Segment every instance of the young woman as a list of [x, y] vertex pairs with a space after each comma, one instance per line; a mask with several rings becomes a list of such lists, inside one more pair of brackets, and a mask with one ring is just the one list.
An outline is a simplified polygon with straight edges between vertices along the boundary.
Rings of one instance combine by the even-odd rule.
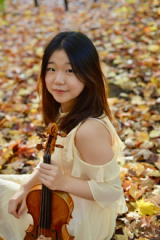
[[69, 193], [72, 197], [74, 204], [73, 217], [67, 227], [70, 235], [75, 236], [75, 240], [110, 240], [114, 232], [117, 214], [126, 212], [127, 209], [120, 180], [120, 168], [117, 162], [122, 160], [121, 152], [124, 146], [111, 123], [112, 118], [107, 99], [106, 83], [101, 69], [98, 54], [95, 47], [88, 37], [81, 33], [72, 31], [59, 33], [50, 41], [45, 49], [43, 58], [39, 83], [39, 92], [41, 96], [43, 120], [47, 126], [51, 122], [56, 122], [60, 131], [68, 134], [65, 138], [58, 137], [57, 143], [63, 145], [64, 149], [56, 149], [52, 157], [52, 161], [51, 165], [40, 163], [30, 176], [0, 176], [0, 235], [6, 240], [22, 240], [25, 235], [25, 231], [32, 222], [32, 217], [27, 213], [26, 206], [26, 197], [28, 193], [34, 185], [42, 183], [52, 190], [61, 190]]

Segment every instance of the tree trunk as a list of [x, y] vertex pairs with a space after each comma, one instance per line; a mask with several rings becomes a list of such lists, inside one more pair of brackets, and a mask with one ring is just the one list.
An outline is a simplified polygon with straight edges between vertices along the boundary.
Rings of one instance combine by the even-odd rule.
[[67, 12], [68, 10], [68, 4], [67, 0], [64, 0], [65, 8]]
[[38, 0], [34, 0], [36, 8], [38, 5]]

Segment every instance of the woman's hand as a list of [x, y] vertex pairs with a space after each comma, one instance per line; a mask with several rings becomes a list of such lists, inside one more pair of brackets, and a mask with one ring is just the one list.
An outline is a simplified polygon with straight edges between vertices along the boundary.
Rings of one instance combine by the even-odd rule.
[[14, 216], [18, 219], [19, 219], [21, 214], [23, 213], [27, 206], [26, 205], [26, 197], [28, 193], [29, 192], [23, 189], [25, 188], [21, 187], [16, 193], [9, 201], [8, 208], [8, 213], [12, 214]]
[[51, 163], [52, 164], [41, 163], [40, 165], [39, 174], [39, 178], [45, 186], [52, 190], [62, 190], [63, 185], [65, 180], [65, 174], [64, 176], [60, 168], [56, 162], [52, 160]]

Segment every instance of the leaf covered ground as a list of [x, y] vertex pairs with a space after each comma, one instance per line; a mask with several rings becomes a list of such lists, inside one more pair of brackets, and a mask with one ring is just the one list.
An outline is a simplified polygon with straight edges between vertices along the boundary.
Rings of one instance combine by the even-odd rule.
[[44, 153], [36, 149], [36, 145], [41, 142], [40, 136], [46, 130], [42, 122], [37, 91], [37, 81], [40, 68], [43, 49], [49, 38], [64, 30], [72, 30], [81, 31], [89, 36], [98, 50], [103, 71], [109, 83], [109, 101], [115, 118], [119, 125], [119, 135], [126, 146], [124, 153], [125, 164], [121, 166], [121, 180], [129, 211], [125, 214], [118, 216], [116, 230], [112, 240], [152, 239], [156, 240], [160, 239], [160, 228], [159, 224], [160, 214], [160, 91], [160, 6], [159, 0], [98, 1], [97, 3], [85, 0], [81, 1], [69, 0], [69, 12], [65, 11], [63, 4], [56, 3], [35, 8], [32, 1], [22, 4], [19, 0], [12, 4], [8, 0], [5, 12], [0, 17], [0, 174], [30, 174]]

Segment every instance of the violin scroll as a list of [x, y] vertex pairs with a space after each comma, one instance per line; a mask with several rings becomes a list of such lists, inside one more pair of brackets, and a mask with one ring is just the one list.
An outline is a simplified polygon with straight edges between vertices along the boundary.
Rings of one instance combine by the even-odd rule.
[[[54, 148], [56, 147], [61, 148], [63, 148], [63, 146], [59, 144], [56, 144], [57, 135], [62, 136], [60, 137], [65, 137], [68, 135], [65, 133], [58, 133], [58, 128], [56, 124], [57, 123], [49, 123], [49, 124], [46, 129], [47, 133], [51, 136], [52, 140], [51, 142], [50, 153], [52, 154], [54, 152]], [[45, 153], [46, 152], [48, 144], [49, 139], [47, 139], [45, 147], [42, 143], [37, 144], [36, 148], [40, 151], [40, 150], [45, 149]], [[45, 136], [46, 139], [46, 136], [44, 134], [42, 135]]]

